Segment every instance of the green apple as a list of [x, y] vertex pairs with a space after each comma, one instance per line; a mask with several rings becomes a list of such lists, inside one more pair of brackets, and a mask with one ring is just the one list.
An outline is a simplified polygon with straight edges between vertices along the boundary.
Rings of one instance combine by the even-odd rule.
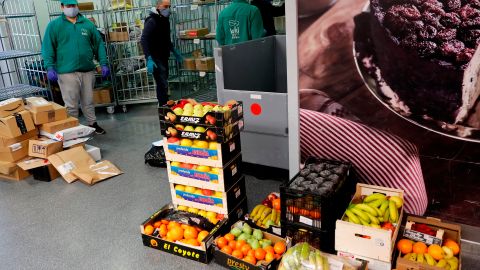
[[213, 111], [218, 112], [220, 112], [222, 109], [223, 108], [219, 105], [215, 106], [213, 109]]
[[194, 126], [186, 126], [184, 129], [184, 131], [188, 131], [191, 132], [195, 130], [193, 127]]
[[194, 111], [193, 115], [191, 116], [198, 117], [203, 117], [204, 115], [203, 111]]
[[197, 104], [192, 108], [195, 110], [199, 110], [203, 111], [203, 107], [204, 108], [202, 104]]
[[180, 145], [182, 146], [191, 147], [193, 144], [192, 140], [188, 139], [183, 139], [180, 141]]
[[194, 131], [197, 132], [204, 133], [205, 132], [205, 128], [201, 126], [196, 126]]
[[190, 103], [188, 103], [184, 105], [183, 109], [184, 111], [187, 110], [193, 110], [193, 105]]
[[209, 145], [207, 141], [203, 141], [199, 140], [200, 141], [196, 141], [195, 147], [199, 148], [206, 149], [210, 146]]
[[207, 106], [204, 106], [203, 111], [205, 114], [213, 109], [213, 106], [209, 105], [205, 105]]
[[184, 110], [183, 114], [181, 115], [184, 116], [192, 116], [193, 115], [193, 111], [191, 110]]
[[182, 115], [184, 111], [183, 110], [182, 108], [176, 108], [173, 110], [176, 115]]
[[209, 142], [209, 144], [208, 148], [211, 150], [217, 150], [217, 144], [218, 146], [217, 142]]
[[186, 187], [183, 185], [176, 185], [175, 188], [175, 190], [181, 191], [185, 191]]
[[194, 187], [190, 186], [186, 186], [185, 188], [185, 192], [191, 193], [195, 193], [197, 189]]

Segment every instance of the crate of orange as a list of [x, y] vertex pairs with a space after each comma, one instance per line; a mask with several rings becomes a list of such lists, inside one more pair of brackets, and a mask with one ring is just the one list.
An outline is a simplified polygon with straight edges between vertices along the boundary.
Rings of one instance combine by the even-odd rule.
[[412, 216], [408, 216], [403, 236], [399, 240], [396, 245], [398, 255], [396, 262], [398, 270], [438, 270], [447, 268], [453, 270], [461, 269], [461, 226], [455, 224], [447, 223], [435, 218], [427, 218]]
[[246, 269], [257, 270], [276, 269], [284, 253], [290, 246], [290, 239], [285, 239], [258, 229], [254, 229], [247, 223], [242, 221], [238, 221], [229, 228], [224, 228], [223, 232], [214, 240], [215, 250], [214, 252], [215, 262], [230, 269]]
[[173, 205], [169, 204], [160, 209], [146, 220], [140, 227], [144, 246], [150, 247], [192, 260], [203, 263], [209, 263], [213, 256], [213, 239], [218, 235], [219, 231], [222, 226], [229, 226], [227, 217], [219, 221], [208, 231], [192, 224], [184, 224], [177, 221], [170, 221], [166, 213], [170, 213], [176, 209]]

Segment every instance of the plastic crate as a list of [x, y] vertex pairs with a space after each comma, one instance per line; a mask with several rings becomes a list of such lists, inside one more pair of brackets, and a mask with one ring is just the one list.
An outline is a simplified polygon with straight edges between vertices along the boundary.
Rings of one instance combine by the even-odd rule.
[[281, 220], [282, 227], [282, 237], [290, 237], [292, 242], [292, 246], [296, 245], [297, 243], [306, 242], [310, 244], [313, 247], [325, 252], [332, 253], [332, 255], [335, 251], [335, 234], [334, 230], [326, 230], [314, 229], [307, 226], [296, 224], [291, 223], [287, 221]]
[[343, 166], [347, 169], [339, 176], [337, 184], [333, 186], [328, 194], [320, 195], [309, 190], [299, 190], [290, 186], [300, 175], [300, 173], [290, 180], [283, 183], [280, 188], [281, 208], [281, 219], [283, 220], [308, 226], [313, 229], [333, 230], [337, 219], [341, 218], [352, 197], [355, 192], [356, 180], [351, 164], [343, 162], [312, 158], [307, 159], [306, 167], [310, 164], [326, 163], [332, 166]]

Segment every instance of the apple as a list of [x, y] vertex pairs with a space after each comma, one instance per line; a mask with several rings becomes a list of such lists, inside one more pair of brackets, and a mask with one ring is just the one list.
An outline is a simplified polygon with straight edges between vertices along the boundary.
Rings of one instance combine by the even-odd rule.
[[222, 198], [223, 197], [223, 193], [219, 191], [215, 191], [215, 194], [213, 196], [218, 198]]
[[207, 141], [203, 141], [199, 140], [200, 141], [196, 141], [195, 147], [199, 148], [206, 149], [209, 147], [209, 143]]
[[176, 108], [173, 110], [176, 115], [182, 115], [184, 111], [182, 108], [178, 107], [179, 108]]
[[186, 189], [187, 188], [183, 185], [176, 185], [175, 188], [175, 190], [181, 191], [185, 191]]
[[187, 110], [193, 111], [193, 107], [194, 108], [192, 104], [190, 103], [186, 103], [183, 108], [184, 111]]
[[223, 220], [224, 218], [224, 214], [217, 214], [216, 219], [219, 220]]
[[220, 105], [216, 105], [213, 109], [213, 111], [217, 112], [221, 112], [222, 108]]
[[267, 197], [266, 199], [262, 201], [262, 204], [270, 208], [272, 208], [272, 203]]
[[203, 108], [204, 108], [202, 104], [197, 104], [192, 108], [195, 110], [202, 110], [203, 112]]
[[170, 163], [170, 166], [173, 167], [181, 167], [181, 163], [180, 162], [176, 162], [174, 161]]
[[208, 218], [212, 218], [212, 219], [217, 217], [217, 213], [210, 211], [206, 213], [206, 217]]
[[178, 138], [174, 137], [171, 137], [167, 139], [167, 143], [172, 144], [176, 144], [178, 145], [180, 140]]
[[206, 218], [207, 216], [207, 212], [205, 210], [201, 210], [198, 212], [198, 216], [199, 215]]
[[220, 174], [220, 168], [214, 168], [216, 167], [212, 168], [211, 169], [210, 173], [214, 174], [218, 174], [216, 175]]
[[206, 196], [212, 196], [214, 193], [214, 191], [206, 189], [202, 189], [202, 194]]
[[185, 192], [191, 193], [195, 193], [196, 190], [198, 190], [194, 187], [190, 186], [186, 186], [185, 188]]
[[183, 114], [181, 115], [186, 116], [192, 116], [193, 115], [193, 111], [191, 110], [184, 110]]
[[177, 208], [177, 210], [182, 211], [188, 211], [188, 207], [184, 206], [180, 206], [180, 204]]
[[213, 224], [216, 225], [218, 222], [219, 221], [215, 218], [211, 218], [207, 219]]
[[217, 150], [217, 142], [209, 142], [208, 149], [213, 150]]
[[210, 167], [208, 166], [201, 165], [197, 167], [196, 170], [202, 172], [208, 172], [210, 171]]
[[188, 212], [195, 214], [197, 214], [199, 211], [200, 210], [195, 208], [189, 207], [188, 210]]
[[182, 146], [191, 147], [193, 144], [192, 140], [188, 139], [183, 139], [180, 141], [180, 145]]
[[201, 126], [196, 126], [194, 131], [197, 132], [204, 133], [205, 132], [205, 128]]
[[187, 126], [184, 128], [184, 132], [185, 131], [193, 132], [194, 130], [193, 126]]
[[197, 189], [194, 193], [194, 194], [199, 195], [203, 195], [202, 190], [201, 189]]
[[191, 116], [198, 117], [203, 117], [204, 116], [204, 112], [202, 111], [194, 111], [193, 115]]
[[193, 166], [195, 165], [187, 163], [183, 163], [179, 166], [182, 168], [187, 169], [193, 169]]
[[177, 124], [176, 126], [175, 124], [175, 127], [176, 129], [181, 131], [184, 130], [185, 126], [184, 128], [184, 125]]
[[212, 110], [213, 108], [214, 107], [210, 105], [206, 105], [205, 107], [204, 105], [203, 112], [206, 113]]

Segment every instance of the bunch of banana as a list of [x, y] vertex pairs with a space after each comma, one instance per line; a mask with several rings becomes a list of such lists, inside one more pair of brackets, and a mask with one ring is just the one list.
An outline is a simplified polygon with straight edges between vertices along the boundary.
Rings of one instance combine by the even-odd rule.
[[273, 225], [276, 226], [280, 226], [280, 216], [281, 218], [280, 212], [276, 210], [262, 204], [258, 204], [260, 205], [255, 206], [251, 213], [249, 215], [250, 219], [254, 221], [256, 225], [264, 228], [268, 228]]
[[457, 270], [459, 266], [459, 261], [457, 257], [449, 256], [448, 255], [444, 257], [444, 258], [437, 261], [431, 255], [427, 253], [408, 253], [403, 256], [404, 259], [423, 264], [427, 264], [430, 266], [434, 266], [445, 269], [450, 270]]
[[363, 203], [357, 204], [351, 204], [345, 212], [346, 217], [348, 217], [348, 221], [354, 223], [377, 228], [381, 228], [380, 224], [383, 222], [397, 223], [399, 218], [399, 209], [403, 204], [402, 198], [395, 196], [388, 197], [383, 194], [375, 193], [366, 197], [363, 201]]

